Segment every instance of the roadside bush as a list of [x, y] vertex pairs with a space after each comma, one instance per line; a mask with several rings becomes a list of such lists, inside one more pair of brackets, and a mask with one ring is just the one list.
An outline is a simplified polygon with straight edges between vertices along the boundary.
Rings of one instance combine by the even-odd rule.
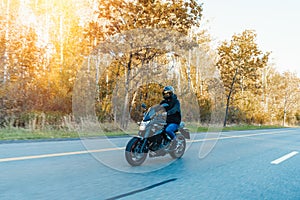
[[51, 112], [31, 111], [27, 111], [29, 112], [24, 112], [18, 115], [12, 116], [10, 116], [11, 120], [14, 120], [13, 126], [16, 127], [27, 128], [33, 130], [54, 129], [59, 129], [63, 128], [63, 118], [65, 115], [64, 113], [56, 111]]
[[247, 120], [246, 115], [242, 110], [237, 107], [230, 107], [229, 109], [228, 118], [227, 122], [233, 124], [239, 124], [245, 122], [247, 123], [246, 118]]

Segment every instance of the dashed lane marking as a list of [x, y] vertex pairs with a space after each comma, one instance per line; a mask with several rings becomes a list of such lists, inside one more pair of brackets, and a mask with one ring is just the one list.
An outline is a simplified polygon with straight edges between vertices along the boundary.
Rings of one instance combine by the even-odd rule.
[[300, 152], [294, 151], [281, 157], [271, 162], [271, 164], [276, 164], [274, 165], [280, 164], [280, 163], [285, 161], [290, 158], [298, 154]]

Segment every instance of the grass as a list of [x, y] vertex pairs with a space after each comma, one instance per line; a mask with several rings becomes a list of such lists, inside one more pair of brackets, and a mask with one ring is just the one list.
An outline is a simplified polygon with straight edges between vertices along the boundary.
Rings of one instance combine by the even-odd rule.
[[119, 132], [109, 132], [105, 133], [97, 132], [99, 133], [94, 132], [90, 133], [79, 133], [75, 131], [52, 130], [38, 130], [32, 131], [27, 129], [17, 128], [4, 128], [0, 129], [0, 140], [28, 140], [49, 139], [74, 139], [82, 137], [88, 137], [109, 136], [118, 136], [125, 135], [125, 133]]
[[224, 132], [229, 131], [234, 131], [251, 130], [268, 129], [285, 128], [281, 126], [271, 125], [247, 125], [249, 124], [241, 125], [228, 125], [227, 127], [223, 127], [205, 126], [199, 126], [194, 124], [190, 124], [186, 126], [190, 131], [191, 132], [209, 132], [220, 131]]
[[282, 126], [268, 125], [238, 125], [236, 126], [231, 126], [223, 128], [223, 131], [234, 131], [251, 130], [268, 129], [273, 129], [282, 128], [286, 128]]
[[0, 129], [0, 140], [20, 140], [39, 139], [45, 139], [64, 138], [78, 138], [78, 134], [74, 132], [56, 131], [57, 130], [49, 131], [39, 131], [41, 130], [31, 131], [26, 129], [16, 128], [4, 128]]
[[[79, 133], [75, 131], [52, 130], [38, 130], [32, 131], [27, 129], [17, 128], [2, 128], [0, 131], [0, 140], [25, 140], [48, 139], [57, 139], [76, 138], [85, 137], [108, 136], [122, 136], [127, 135], [127, 133], [120, 131], [104, 132], [106, 133], [100, 132], [95, 132], [95, 131], [88, 133]], [[229, 126], [224, 128], [204, 127], [199, 127], [195, 125], [188, 125], [187, 128], [192, 132], [198, 132], [217, 131], [233, 131], [252, 130], [265, 129], [284, 128], [281, 126], [269, 126], [261, 125], [263, 126], [249, 125], [239, 125]]]
[[208, 132], [219, 131], [224, 131], [222, 132], [229, 131], [234, 131], [251, 130], [268, 129], [285, 128], [281, 126], [269, 125], [260, 125], [262, 126], [256, 125], [232, 125], [234, 126], [220, 127], [204, 127], [190, 126], [188, 127], [191, 132], [205, 132], [210, 131]]

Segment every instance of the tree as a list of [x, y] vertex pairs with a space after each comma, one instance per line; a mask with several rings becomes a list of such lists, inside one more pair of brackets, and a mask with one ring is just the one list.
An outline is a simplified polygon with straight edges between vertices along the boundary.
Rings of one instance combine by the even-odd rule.
[[[0, 25], [4, 28], [0, 30], [0, 58], [2, 64], [0, 70], [0, 101], [9, 102], [6, 104], [21, 104], [21, 109], [11, 109], [11, 106], [7, 106], [8, 110], [15, 110], [14, 115], [20, 115], [20, 112], [28, 112], [39, 111], [43, 112], [56, 111], [66, 114], [70, 113], [72, 108], [72, 91], [77, 71], [83, 60], [83, 56], [88, 54], [86, 42], [83, 38], [83, 29], [80, 25], [82, 17], [77, 10], [83, 9], [76, 0], [72, 0], [64, 2], [57, 0], [8, 0], [1, 3], [0, 7], [1, 11], [0, 18]], [[6, 107], [2, 102], [3, 107]]]
[[194, 26], [199, 27], [202, 14], [202, 4], [198, 4], [195, 0], [188, 1], [180, 0], [170, 0], [166, 1], [156, 0], [137, 0], [129, 1], [117, 0], [113, 1], [105, 0], [100, 3], [97, 11], [98, 15], [98, 20], [90, 23], [90, 28], [88, 31], [87, 36], [91, 38], [90, 41], [100, 41], [105, 39], [110, 36], [114, 35], [123, 31], [141, 28], [166, 28], [175, 30], [187, 34], [190, 29]]
[[234, 96], [237, 92], [250, 91], [256, 93], [260, 92], [261, 86], [261, 69], [267, 65], [269, 53], [264, 53], [258, 49], [258, 45], [255, 43], [256, 35], [254, 31], [249, 30], [245, 30], [242, 34], [238, 34], [233, 36], [231, 42], [224, 41], [218, 48], [218, 52], [219, 58], [216, 65], [220, 71], [222, 80], [224, 84], [225, 92], [227, 100], [226, 101], [226, 110], [224, 122], [224, 127], [226, 126], [229, 109], [232, 102]]
[[300, 98], [299, 85], [300, 87], [300, 79], [294, 74], [290, 72], [285, 72], [282, 74], [277, 71], [273, 68], [270, 68], [264, 85], [265, 91], [265, 110], [267, 113], [271, 124], [278, 124], [286, 126], [286, 123], [293, 124], [297, 124], [297, 112], [299, 112]]
[[281, 102], [280, 102], [282, 121], [282, 126], [285, 126], [288, 114], [290, 114], [290, 116], [294, 116], [297, 109], [299, 105], [299, 92], [300, 90], [299, 85], [300, 87], [299, 79], [296, 75], [289, 72], [285, 72], [281, 77], [280, 83], [277, 86], [277, 88], [280, 92]]
[[[117, 0], [112, 2], [107, 0], [100, 3], [98, 9], [98, 20], [90, 23], [86, 36], [90, 42], [91, 49], [109, 37], [129, 30], [151, 28], [157, 29], [162, 28], [173, 30], [186, 35], [193, 26], [199, 27], [200, 23], [202, 9], [202, 5], [193, 0], [187, 2], [182, 0], [176, 0], [162, 1], [156, 0], [146, 1], [142, 0], [128, 1]], [[159, 49], [149, 48], [145, 46], [138, 49], [132, 49], [130, 53], [124, 55], [120, 58], [118, 60], [123, 67], [124, 75], [125, 79], [123, 88], [125, 88], [124, 99], [123, 113], [121, 125], [125, 129], [128, 123], [127, 118], [129, 117], [128, 110], [130, 104], [129, 100], [133, 93], [130, 86], [132, 85], [131, 81], [137, 74], [132, 71], [138, 68], [147, 67], [152, 60], [169, 52]], [[141, 37], [140, 38], [136, 38], [136, 40], [147, 40]], [[169, 38], [162, 38], [163, 40], [167, 40]]]

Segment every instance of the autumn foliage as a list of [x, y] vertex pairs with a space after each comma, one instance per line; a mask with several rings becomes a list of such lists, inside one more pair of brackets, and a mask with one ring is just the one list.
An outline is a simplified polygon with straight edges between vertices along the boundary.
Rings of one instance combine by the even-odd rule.
[[[46, 0], [6, 0], [0, 6], [0, 127], [11, 126], [31, 128], [67, 128], [66, 121], [77, 121], [73, 115], [74, 87], [79, 79], [89, 81], [96, 93], [89, 105], [95, 113], [99, 122], [118, 123], [124, 128], [128, 127], [129, 120], [138, 121], [141, 116], [141, 103], [145, 103], [149, 106], [159, 102], [161, 98], [161, 90], [164, 85], [173, 85], [181, 98], [185, 121], [209, 124], [212, 120], [211, 115], [221, 107], [226, 110], [224, 125], [229, 123], [272, 124], [295, 125], [299, 124], [299, 93], [299, 77], [290, 72], [279, 74], [268, 61], [269, 52], [260, 51], [256, 39], [255, 31], [246, 30], [240, 34], [233, 35], [232, 40], [223, 42], [216, 50], [212, 49], [209, 32], [202, 28], [202, 5], [197, 1], [169, 0], [163, 1], [155, 0], [147, 1], [139, 0], [125, 1], [121, 0], [85, 1], [72, 0], [68, 1], [54, 0], [50, 2]], [[112, 51], [106, 53], [111, 55], [113, 59], [103, 68], [99, 63], [109, 60], [103, 59], [93, 66], [99, 67], [93, 69], [96, 75], [91, 79], [80, 73], [84, 67], [90, 67], [90, 56], [97, 57], [97, 51], [103, 43], [118, 34], [135, 29], [166, 29], [184, 35], [194, 42], [180, 46], [188, 53], [194, 53], [188, 50], [196, 45], [201, 51], [196, 59], [191, 55], [184, 56], [164, 48], [151, 48], [144, 46], [114, 55]], [[80, 90], [88, 94], [91, 88], [80, 84]], [[135, 38], [146, 44], [149, 37]], [[168, 37], [162, 33], [161, 42], [167, 41]], [[181, 40], [172, 42], [181, 45]]]

